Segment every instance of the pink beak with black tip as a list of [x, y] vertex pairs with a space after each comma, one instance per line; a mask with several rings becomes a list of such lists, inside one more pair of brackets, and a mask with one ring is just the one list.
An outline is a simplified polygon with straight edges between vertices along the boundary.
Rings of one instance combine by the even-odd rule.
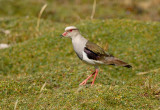
[[67, 34], [67, 32], [65, 32], [61, 35], [59, 36], [61, 37], [65, 37]]
[[61, 35], [64, 36], [68, 35], [67, 34], [67, 32], [65, 32]]

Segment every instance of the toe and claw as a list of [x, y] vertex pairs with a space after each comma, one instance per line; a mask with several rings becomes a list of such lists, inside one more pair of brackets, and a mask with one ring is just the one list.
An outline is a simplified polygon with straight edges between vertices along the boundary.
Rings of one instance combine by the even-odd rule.
[[88, 75], [88, 79], [87, 77], [82, 83], [79, 84], [82, 85], [86, 85], [87, 81], [95, 74], [94, 78], [91, 85], [92, 87], [94, 83], [97, 75], [98, 73], [98, 69], [96, 69], [95, 72], [93, 72], [89, 77]]

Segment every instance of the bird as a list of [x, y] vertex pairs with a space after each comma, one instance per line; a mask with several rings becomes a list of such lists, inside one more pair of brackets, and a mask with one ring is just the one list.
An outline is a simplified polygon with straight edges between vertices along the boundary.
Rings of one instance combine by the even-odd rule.
[[73, 46], [73, 48], [75, 52], [79, 58], [81, 60], [86, 63], [95, 67], [95, 71], [90, 75], [83, 81], [78, 85], [86, 85], [88, 80], [94, 75], [93, 82], [92, 80], [91, 86], [93, 86], [96, 78], [99, 71], [99, 66], [102, 65], [111, 65], [120, 66], [124, 67], [131, 68], [132, 66], [125, 62], [115, 57], [107, 52], [106, 52], [99, 46], [94, 43], [91, 42], [82, 36], [78, 28], [74, 26], [69, 26], [65, 28], [65, 32], [59, 36], [69, 38], [71, 38]]

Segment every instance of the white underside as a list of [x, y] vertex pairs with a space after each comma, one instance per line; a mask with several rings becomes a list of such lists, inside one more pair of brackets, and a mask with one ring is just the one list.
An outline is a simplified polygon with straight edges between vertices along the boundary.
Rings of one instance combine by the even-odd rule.
[[85, 61], [85, 62], [93, 65], [100, 64], [105, 64], [103, 62], [94, 60], [88, 58], [86, 53], [83, 51], [83, 61]]

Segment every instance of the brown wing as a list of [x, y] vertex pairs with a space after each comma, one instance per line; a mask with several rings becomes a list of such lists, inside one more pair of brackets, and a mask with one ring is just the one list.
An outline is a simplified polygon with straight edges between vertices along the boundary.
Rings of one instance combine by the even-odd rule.
[[106, 57], [110, 57], [111, 55], [107, 53], [99, 46], [89, 41], [86, 43], [86, 47], [84, 48], [84, 52], [87, 54], [88, 58], [95, 60], [103, 60], [105, 56]]

